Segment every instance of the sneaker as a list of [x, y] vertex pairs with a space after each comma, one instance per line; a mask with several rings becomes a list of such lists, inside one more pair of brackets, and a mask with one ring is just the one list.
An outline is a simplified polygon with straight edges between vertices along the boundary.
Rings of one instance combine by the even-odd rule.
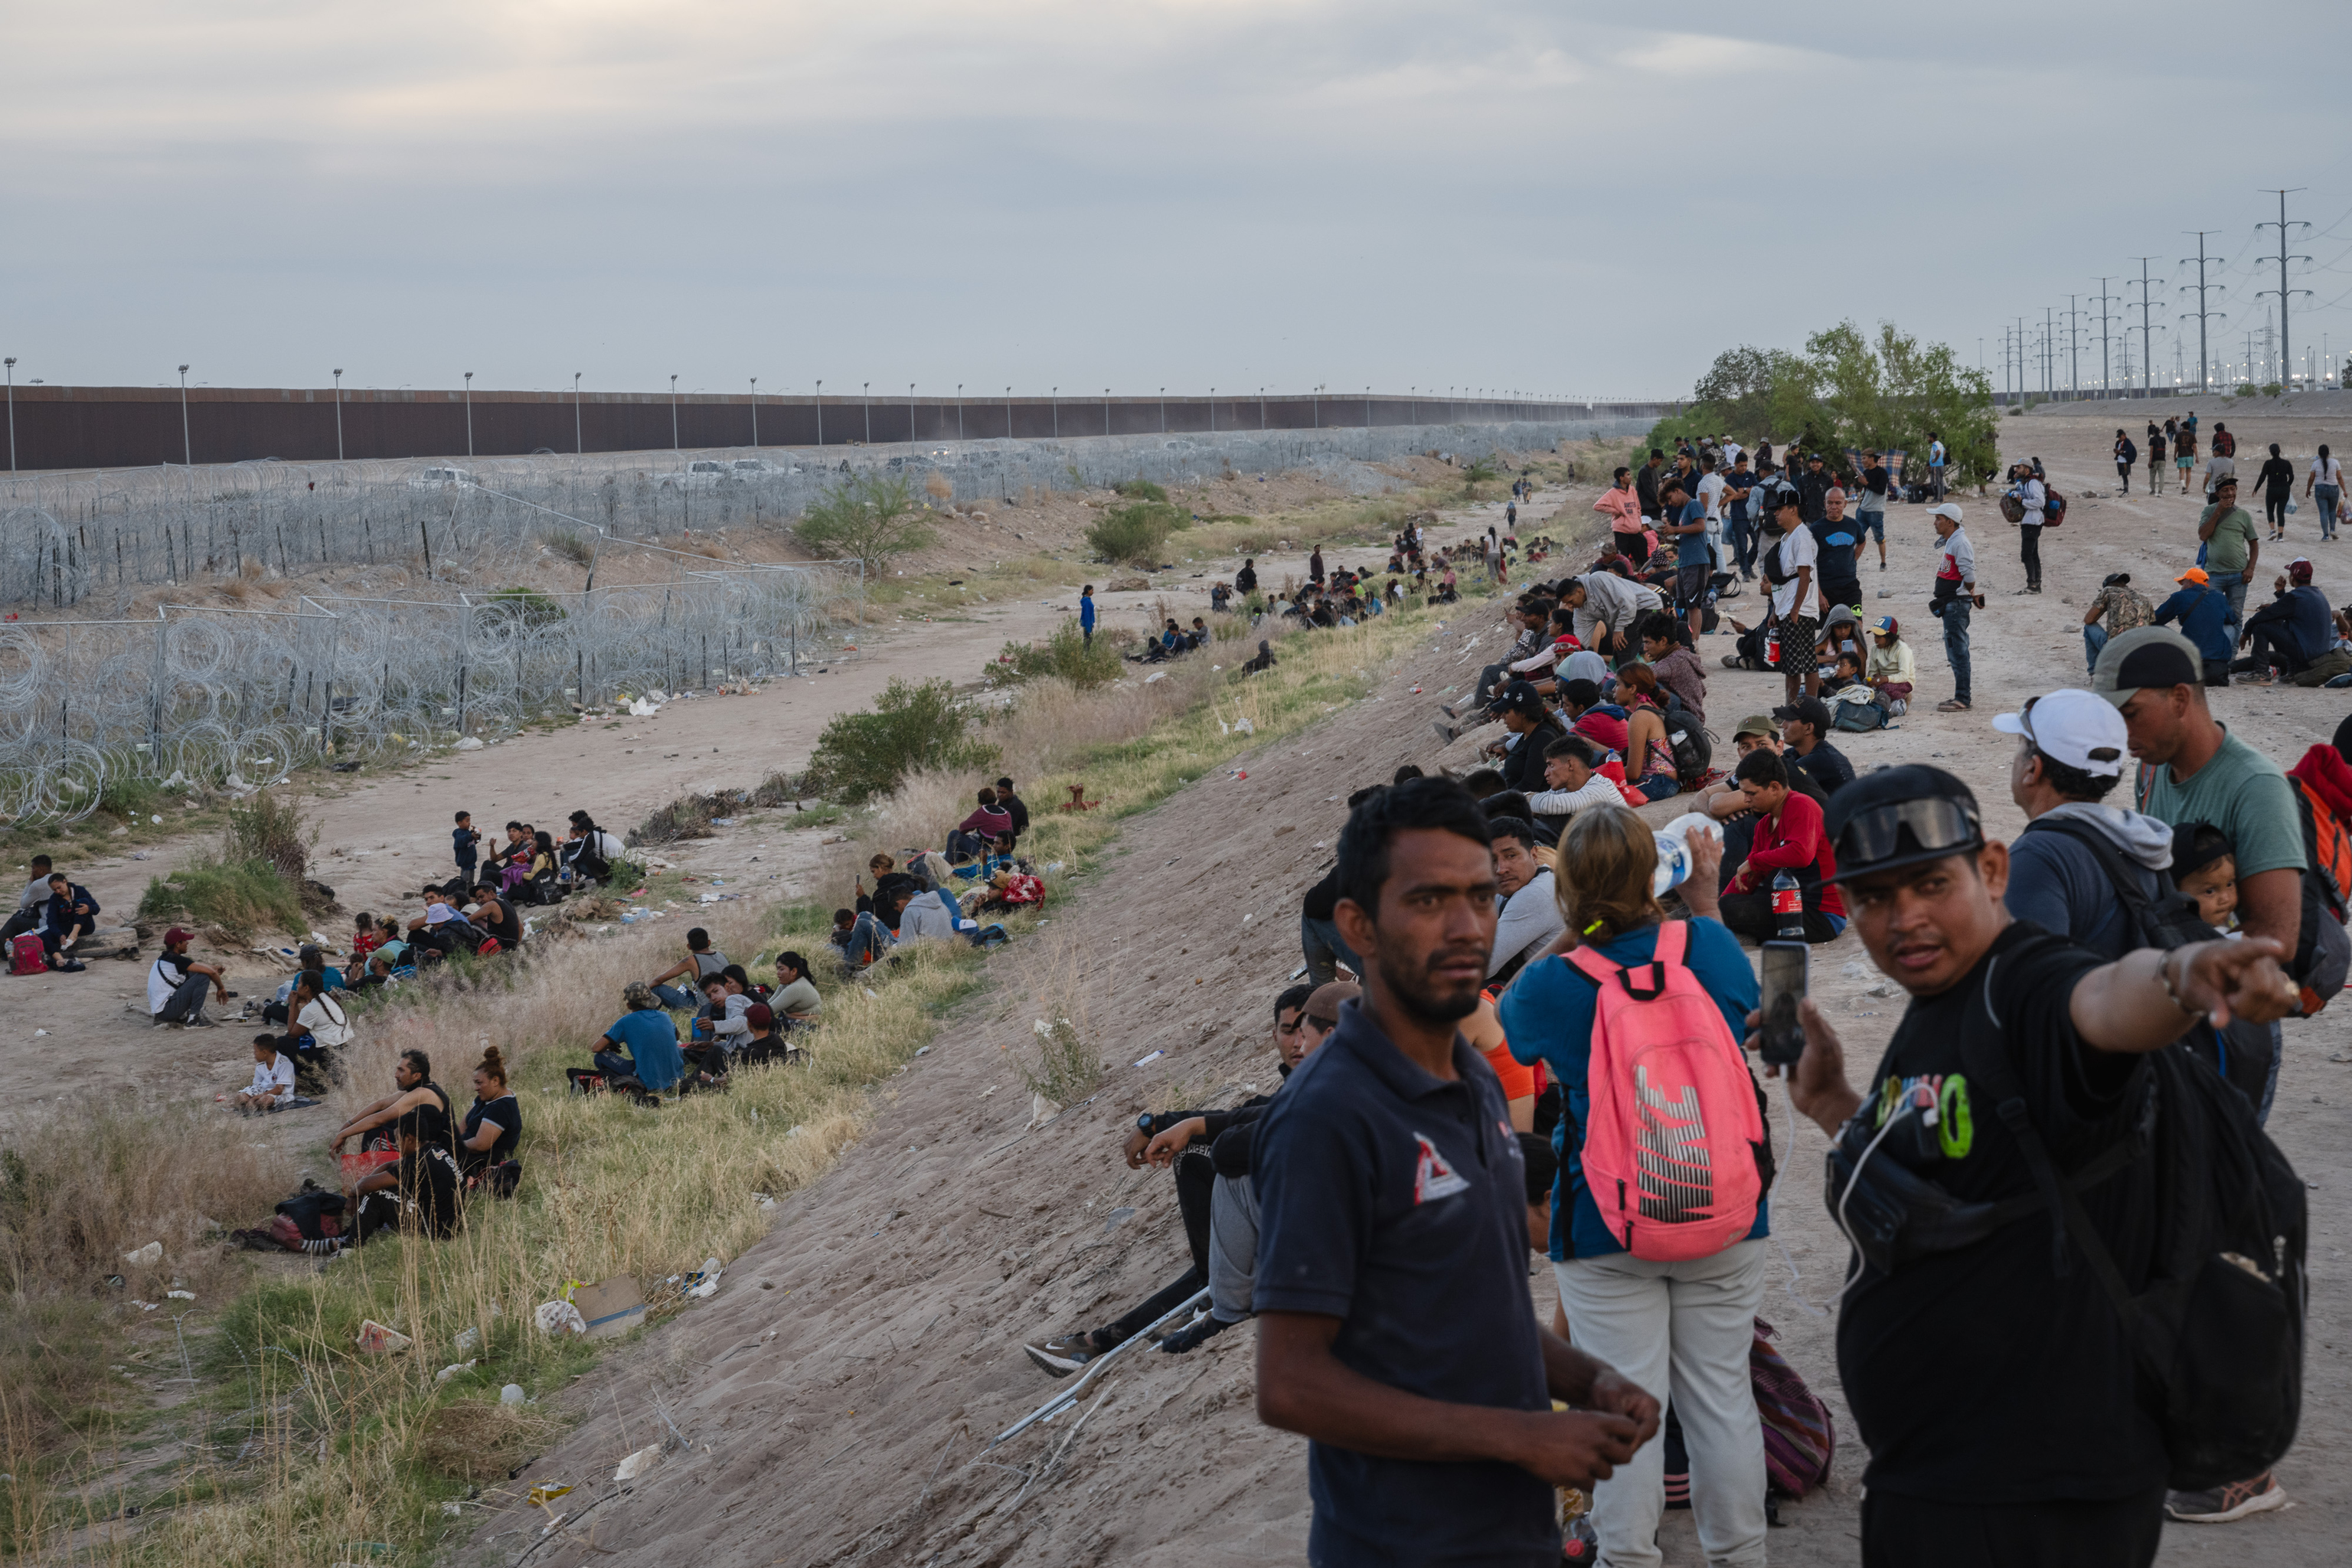
[[1459, 717], [1454, 704], [1449, 703], [1441, 704], [1441, 712], [1448, 719], [1454, 719]]
[[2230, 1522], [2254, 1513], [2283, 1508], [2290, 1500], [2268, 1471], [2255, 1478], [2198, 1492], [2168, 1491], [2165, 1506], [2167, 1514], [2174, 1520], [2185, 1522], [2216, 1523]]
[[1219, 1320], [1213, 1311], [1203, 1314], [1182, 1329], [1162, 1339], [1159, 1348], [1166, 1353], [1176, 1354], [1187, 1353], [1215, 1335], [1234, 1327], [1235, 1323]]
[[1432, 728], [1443, 743], [1451, 744], [1457, 737], [1457, 727], [1442, 721], [1432, 721]]
[[218, 1022], [199, 1013], [184, 1021], [184, 1027], [212, 1028], [220, 1026]]
[[1091, 1331], [1080, 1331], [1040, 1343], [1024, 1343], [1024, 1348], [1030, 1359], [1043, 1370], [1056, 1377], [1066, 1376], [1101, 1353]]

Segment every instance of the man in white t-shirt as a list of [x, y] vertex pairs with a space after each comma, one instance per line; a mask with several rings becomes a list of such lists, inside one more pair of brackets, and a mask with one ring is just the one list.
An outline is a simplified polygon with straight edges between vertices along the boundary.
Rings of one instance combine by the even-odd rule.
[[1712, 458], [1701, 461], [1702, 476], [1696, 483], [1696, 498], [1705, 508], [1706, 536], [1712, 554], [1714, 571], [1724, 570], [1726, 559], [1723, 548], [1724, 519], [1724, 500], [1727, 486]]
[[1818, 541], [1801, 521], [1801, 504], [1796, 490], [1785, 489], [1773, 492], [1772, 512], [1764, 519], [1766, 548], [1759, 559], [1770, 589], [1770, 603], [1778, 626], [1779, 659], [1788, 702], [1818, 695], [1819, 680], [1817, 658], [1818, 623], [1811, 616], [1801, 613], [1811, 605], [1818, 558]]
[[209, 984], [224, 1005], [237, 994], [226, 989], [222, 973], [217, 967], [194, 962], [185, 952], [194, 936], [184, 929], [173, 927], [165, 933], [163, 948], [148, 977], [148, 999], [153, 1023], [198, 1027], [216, 1027], [216, 1022], [203, 1016], [205, 991]]

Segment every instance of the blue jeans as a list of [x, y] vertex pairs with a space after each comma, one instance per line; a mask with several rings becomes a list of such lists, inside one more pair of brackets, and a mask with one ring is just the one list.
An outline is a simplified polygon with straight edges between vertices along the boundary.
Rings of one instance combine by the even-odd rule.
[[667, 1009], [675, 1010], [695, 1008], [700, 1006], [700, 998], [684, 990], [666, 984], [657, 984], [651, 987], [654, 995]]
[[1954, 679], [1956, 700], [1971, 701], [1971, 672], [1969, 648], [1969, 624], [1972, 604], [1967, 596], [1956, 596], [1944, 602], [1941, 616], [1945, 647]]
[[1755, 528], [1748, 519], [1733, 513], [1726, 518], [1724, 528], [1724, 547], [1727, 558], [1725, 564], [1751, 577], [1759, 545]]
[[2314, 485], [2313, 492], [2317, 503], [2322, 537], [2332, 538], [2335, 534], [2341, 493], [2339, 486]]
[[2084, 626], [2083, 631], [2088, 671], [2095, 674], [2097, 658], [2109, 639], [2105, 628], [2101, 625], [2090, 624]]
[[1301, 948], [1307, 969], [1307, 982], [1318, 986], [1331, 983], [1335, 978], [1334, 963], [1343, 963], [1360, 978], [1366, 973], [1362, 961], [1349, 949], [1332, 921], [1315, 919], [1301, 915]]
[[2209, 586], [2225, 593], [2229, 602], [2228, 628], [2233, 643], [2241, 633], [2242, 621], [2242, 607], [2248, 588], [2243, 572], [2216, 572], [2210, 574]]

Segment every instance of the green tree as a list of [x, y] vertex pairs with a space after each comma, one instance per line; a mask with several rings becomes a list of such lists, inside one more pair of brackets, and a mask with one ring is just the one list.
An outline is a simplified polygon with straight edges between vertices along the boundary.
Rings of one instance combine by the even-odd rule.
[[1108, 510], [1086, 531], [1087, 547], [1108, 562], [1130, 563], [1150, 570], [1160, 565], [1166, 541], [1174, 531], [1190, 525], [1189, 515], [1168, 502], [1145, 500]]
[[900, 476], [867, 475], [856, 477], [824, 495], [806, 510], [795, 531], [802, 541], [815, 549], [878, 567], [896, 555], [925, 548], [934, 542], [935, 534], [914, 504], [908, 481]]
[[952, 685], [945, 679], [911, 684], [894, 677], [869, 712], [838, 714], [825, 725], [812, 753], [808, 771], [822, 788], [854, 805], [887, 794], [910, 773], [925, 768], [976, 768], [992, 763], [996, 750], [971, 738], [972, 715], [955, 702]]

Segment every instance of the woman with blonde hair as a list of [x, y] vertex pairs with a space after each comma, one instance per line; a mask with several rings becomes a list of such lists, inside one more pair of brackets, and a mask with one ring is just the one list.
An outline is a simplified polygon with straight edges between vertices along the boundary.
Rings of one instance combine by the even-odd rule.
[[[1748, 1370], [1755, 1312], [1761, 1303], [1767, 1215], [1761, 1202], [1749, 1237], [1708, 1258], [1667, 1262], [1633, 1257], [1612, 1231], [1585, 1181], [1583, 1150], [1593, 1103], [1590, 1079], [1600, 984], [1563, 956], [1552, 953], [1529, 964], [1501, 999], [1497, 1012], [1511, 1054], [1525, 1062], [1543, 1061], [1563, 1087], [1563, 1114], [1553, 1136], [1560, 1164], [1553, 1198], [1550, 1256], [1575, 1342], [1675, 1409], [1690, 1460], [1691, 1499], [1705, 1559], [1712, 1563], [1764, 1560], [1766, 1467], [1759, 1420]], [[1646, 971], [1656, 960], [1665, 915], [1651, 891], [1657, 857], [1654, 830], [1624, 807], [1593, 806], [1571, 819], [1558, 846], [1556, 886], [1570, 943], [1631, 971]], [[1696, 916], [1684, 924], [1681, 960], [1720, 1010], [1734, 1042], [1743, 1039], [1759, 986], [1737, 939], [1714, 916], [1721, 848], [1708, 834], [1691, 837], [1692, 872], [1679, 891]], [[1655, 1535], [1664, 1505], [1663, 1443], [1645, 1444], [1595, 1489], [1593, 1518], [1603, 1562], [1656, 1563]]]

